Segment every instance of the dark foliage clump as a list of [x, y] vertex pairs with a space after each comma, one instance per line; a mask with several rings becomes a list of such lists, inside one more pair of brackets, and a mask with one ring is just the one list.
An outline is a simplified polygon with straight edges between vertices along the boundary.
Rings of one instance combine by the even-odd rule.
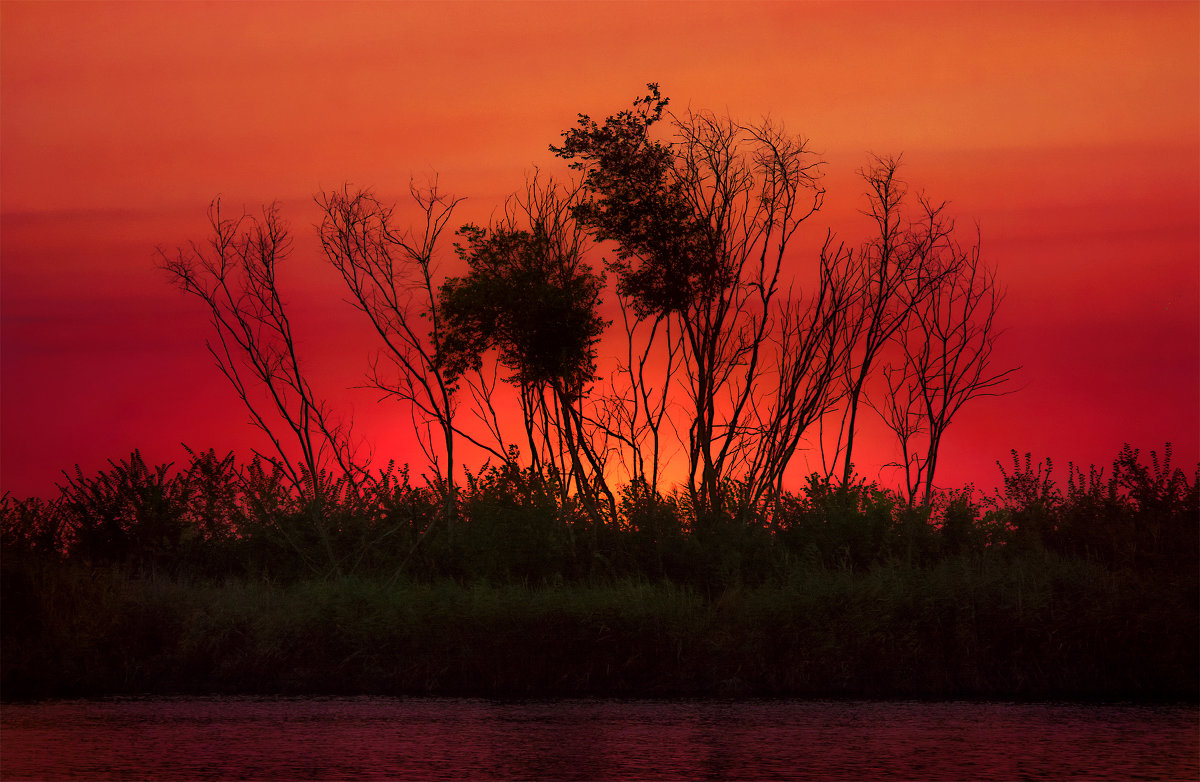
[[579, 115], [577, 127], [563, 133], [563, 146], [550, 148], [559, 156], [571, 162], [572, 167], [585, 172], [584, 185], [592, 195], [575, 207], [576, 219], [593, 229], [598, 240], [617, 242], [618, 253], [609, 268], [617, 275], [617, 293], [631, 298], [641, 316], [683, 311], [697, 300], [705, 300], [729, 280], [707, 224], [697, 218], [686, 191], [686, 182], [677, 173], [675, 151], [666, 143], [651, 138], [651, 128], [661, 120], [669, 99], [662, 97], [657, 84], [650, 84], [648, 94], [635, 100], [632, 108], [608, 117], [602, 126], [585, 114]]
[[491, 231], [470, 224], [459, 230], [467, 244], [458, 246], [459, 255], [469, 264], [467, 276], [448, 279], [441, 289], [439, 302], [446, 330], [438, 356], [452, 379], [481, 366], [481, 356], [493, 348], [498, 352], [500, 363], [511, 371], [513, 380], [526, 385], [559, 384], [578, 393], [595, 375], [596, 345], [606, 324], [595, 312], [603, 281], [576, 257], [564, 257], [561, 248], [540, 232], [498, 228]]

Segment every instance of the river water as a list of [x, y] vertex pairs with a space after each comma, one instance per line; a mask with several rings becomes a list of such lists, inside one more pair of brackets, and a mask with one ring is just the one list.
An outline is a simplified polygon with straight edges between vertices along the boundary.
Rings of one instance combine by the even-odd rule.
[[726, 701], [579, 700], [510, 702], [470, 699], [310, 698], [280, 699], [214, 697], [83, 700], [4, 705], [0, 710], [0, 776], [5, 780], [412, 779], [416, 780], [755, 779], [1200, 779], [1200, 711], [1192, 705], [1017, 704], [1009, 703], [730, 700]]

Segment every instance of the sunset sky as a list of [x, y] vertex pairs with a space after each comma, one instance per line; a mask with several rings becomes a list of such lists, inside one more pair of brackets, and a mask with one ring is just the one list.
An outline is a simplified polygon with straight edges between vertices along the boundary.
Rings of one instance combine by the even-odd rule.
[[[704, 108], [752, 121], [768, 115], [806, 137], [826, 162], [826, 208], [805, 226], [807, 248], [831, 228], [852, 244], [868, 235], [857, 170], [871, 153], [903, 154], [903, 178], [941, 200], [970, 232], [978, 222], [985, 256], [1007, 287], [999, 363], [1021, 366], [1016, 394], [969, 404], [948, 433], [937, 483], [993, 488], [1010, 448], [1065, 462], [1107, 465], [1125, 441], [1145, 451], [1174, 443], [1176, 463], [1190, 469], [1200, 458], [1200, 3], [882, 3], [734, 2], [28, 3], [0, 2], [0, 491], [47, 495], [73, 464], [91, 472], [139, 447], [149, 462], [179, 461], [188, 446], [245, 452], [262, 441], [203, 347], [209, 325], [200, 304], [179, 294], [155, 266], [155, 250], [205, 238], [207, 205], [217, 195], [236, 211], [277, 200], [296, 233], [296, 253], [280, 272], [315, 386], [374, 448], [376, 461], [419, 462], [406, 413], [359, 388], [372, 344], [315, 242], [313, 194], [349, 183], [374, 188], [385, 202], [402, 199], [413, 176], [465, 197], [455, 222], [486, 221], [534, 166], [558, 166], [548, 149], [581, 111], [600, 118], [625, 108], [653, 80], [677, 109]], [[891, 442], [874, 432], [860, 458], [863, 473], [890, 483]], [[812, 263], [811, 254], [796, 253], [796, 269]]]

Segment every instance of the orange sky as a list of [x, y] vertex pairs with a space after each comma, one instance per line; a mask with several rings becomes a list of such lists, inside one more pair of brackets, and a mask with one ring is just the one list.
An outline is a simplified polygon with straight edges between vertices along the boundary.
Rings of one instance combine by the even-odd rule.
[[[996, 485], [995, 461], [1012, 449], [1106, 465], [1124, 441], [1149, 450], [1171, 439], [1182, 464], [1200, 459], [1200, 9], [1193, 3], [294, 3], [5, 3], [0, 10], [0, 489], [44, 494], [73, 463], [91, 471], [139, 446], [150, 460], [179, 459], [181, 440], [196, 448], [246, 448], [259, 440], [202, 347], [208, 326], [197, 303], [181, 297], [154, 268], [154, 248], [203, 237], [208, 200], [253, 207], [278, 199], [297, 232], [297, 253], [285, 273], [305, 351], [320, 387], [375, 445], [377, 457], [417, 460], [403, 434], [407, 415], [356, 390], [370, 345], [313, 248], [313, 193], [351, 181], [398, 199], [411, 177], [438, 172], [443, 187], [467, 197], [460, 220], [485, 220], [534, 165], [555, 165], [547, 149], [582, 111], [600, 117], [624, 108], [648, 81], [658, 81], [675, 108], [709, 108], [749, 120], [768, 114], [810, 139], [828, 162], [826, 210], [809, 224], [810, 240], [831, 226], [851, 242], [864, 236], [855, 172], [869, 152], [904, 153], [906, 178], [951, 205], [965, 226], [979, 220], [986, 253], [1008, 286], [1001, 360], [1024, 365], [1019, 394], [969, 405], [948, 434], [938, 483]], [[868, 475], [889, 459], [887, 441], [869, 445]]]

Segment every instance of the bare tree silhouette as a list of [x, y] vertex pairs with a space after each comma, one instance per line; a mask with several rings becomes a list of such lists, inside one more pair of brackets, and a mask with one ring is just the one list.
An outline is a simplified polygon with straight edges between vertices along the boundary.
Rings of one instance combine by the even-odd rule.
[[779, 308], [779, 327], [772, 337], [778, 384], [760, 383], [752, 398], [751, 445], [744, 470], [746, 485], [740, 511], [744, 513], [765, 497], [779, 497], [782, 493], [785, 473], [808, 430], [835, 406], [841, 397], [838, 382], [848, 359], [849, 349], [845, 334], [855, 300], [854, 280], [847, 278], [846, 258], [849, 252], [829, 234], [820, 254], [817, 289], [808, 299], [789, 297]]
[[208, 214], [212, 232], [207, 246], [195, 242], [170, 254], [159, 247], [160, 266], [183, 292], [198, 298], [206, 304], [215, 336], [206, 343], [217, 365], [246, 407], [253, 423], [271, 440], [274, 454], [259, 454], [282, 470], [309, 510], [308, 516], [326, 554], [329, 567], [340, 574], [340, 565], [331, 543], [327, 506], [346, 483], [356, 485], [364, 475], [351, 441], [349, 426], [334, 421], [327, 405], [316, 396], [302, 369], [291, 324], [277, 285], [277, 268], [291, 250], [292, 240], [275, 204], [263, 208], [260, 218], [244, 213], [234, 219], [221, 216], [219, 199], [212, 202]]
[[[394, 206], [385, 206], [369, 191], [344, 189], [319, 195], [317, 201], [324, 213], [319, 232], [325, 255], [344, 280], [354, 305], [366, 315], [384, 347], [371, 363], [367, 381], [386, 396], [408, 404], [418, 439], [443, 496], [446, 524], [453, 526], [456, 491], [455, 468], [455, 436], [462, 431], [455, 425], [455, 386], [437, 360], [437, 346], [443, 338], [443, 325], [437, 302], [435, 255], [440, 237], [462, 199], [441, 193], [436, 182], [423, 189], [410, 182], [410, 197], [424, 219], [417, 231], [400, 232], [393, 225]], [[433, 427], [440, 436], [440, 447], [433, 443]], [[380, 366], [381, 359], [390, 365], [385, 372]], [[483, 447], [488, 447], [466, 434], [466, 438]]]
[[823, 442], [822, 455], [827, 476], [831, 477], [841, 464], [841, 482], [848, 485], [854, 474], [853, 455], [860, 403], [865, 399], [868, 381], [895, 334], [905, 328], [913, 314], [956, 269], [957, 258], [943, 251], [954, 226], [943, 217], [944, 204], [938, 206], [919, 196], [919, 218], [910, 221], [905, 212], [906, 183], [898, 178], [899, 157], [875, 157], [872, 163], [859, 171], [867, 186], [868, 208], [862, 212], [874, 222], [875, 234], [858, 252], [844, 255], [847, 269], [843, 279], [853, 288], [854, 307], [844, 333], [849, 352], [843, 380], [845, 396], [832, 455]]
[[673, 427], [670, 416], [671, 388], [670, 378], [682, 371], [681, 363], [684, 359], [683, 334], [675, 319], [669, 313], [657, 312], [642, 318], [636, 315], [636, 307], [629, 296], [617, 293], [617, 301], [625, 340], [605, 393], [599, 396], [593, 416], [596, 425], [615, 446], [614, 451], [630, 481], [646, 487], [653, 496], [658, 494], [662, 469], [669, 458], [667, 437]]
[[[719, 511], [729, 498], [730, 480], [737, 478], [754, 484], [758, 479], [741, 473], [756, 462], [751, 455], [762, 430], [751, 423], [759, 406], [755, 392], [765, 378], [778, 371], [766, 356], [773, 335], [789, 331], [780, 322], [795, 313], [779, 301], [784, 296], [780, 275], [787, 246], [800, 224], [820, 208], [824, 191], [820, 184], [820, 162], [807, 148], [806, 142], [768, 121], [751, 127], [704, 111], [669, 118], [673, 134], [669, 143], [651, 139], [649, 130], [663, 118], [667, 101], [652, 83], [647, 95], [600, 125], [583, 114], [554, 151], [584, 173], [585, 197], [575, 214], [601, 241], [615, 241], [619, 252], [608, 268], [617, 276], [617, 293], [628, 297], [637, 318], [653, 322], [672, 317], [683, 339], [684, 355], [680, 363], [667, 362], [665, 383], [681, 383], [689, 401], [687, 429], [688, 487], [693, 504], [702, 511]], [[643, 406], [659, 393], [646, 385], [644, 375], [627, 374], [636, 387], [629, 395]]]
[[[993, 271], [980, 263], [979, 247], [960, 248], [944, 204], [909, 194], [896, 157], [876, 156], [861, 170], [873, 236], [851, 249], [829, 234], [813, 261], [815, 281], [803, 291], [787, 278], [798, 230], [823, 206], [822, 163], [804, 140], [769, 120], [750, 125], [703, 110], [671, 115], [656, 84], [629, 108], [598, 122], [583, 114], [552, 151], [583, 175], [569, 184], [534, 173], [491, 225], [463, 225], [455, 248], [468, 272], [439, 281], [435, 256], [461, 198], [409, 183], [419, 223], [410, 231], [396, 228], [395, 207], [351, 186], [318, 195], [321, 247], [382, 343], [367, 373], [369, 385], [408, 408], [449, 528], [453, 531], [461, 450], [465, 442], [508, 464], [518, 452], [503, 425], [502, 378], [514, 391], [524, 430], [510, 429], [562, 502], [578, 501], [597, 523], [617, 518], [615, 481], [623, 477], [656, 497], [671, 458], [687, 460], [680, 500], [694, 517], [752, 519], [756, 510], [780, 497], [794, 457], [817, 428], [825, 477], [850, 484], [862, 402], [875, 409], [900, 442], [908, 502], [930, 498], [944, 432], [968, 400], [1000, 392], [1014, 370], [994, 371], [995, 315], [1002, 296]], [[178, 286], [208, 303], [217, 337], [208, 347], [274, 449], [292, 484], [317, 507], [330, 482], [363, 480], [345, 429], [334, 424], [304, 378], [275, 280], [276, 265], [290, 250], [290, 238], [274, 206], [258, 217], [223, 218], [213, 202], [211, 245], [159, 254]], [[583, 260], [593, 240], [616, 252], [604, 261], [612, 279], [624, 339], [600, 383], [597, 345], [609, 323], [599, 313], [605, 279]], [[832, 417], [837, 436], [823, 437]]]
[[901, 445], [908, 502], [915, 502], [919, 492], [924, 503], [931, 500], [940, 447], [947, 428], [961, 407], [974, 398], [1010, 393], [1005, 387], [1019, 367], [998, 370], [993, 367], [993, 351], [1001, 332], [995, 318], [1004, 294], [997, 282], [994, 269], [985, 265], [980, 258], [979, 241], [965, 250], [949, 240], [944, 250], [952, 256], [946, 265], [954, 269], [918, 303], [907, 326], [896, 331], [895, 338], [903, 352], [902, 364], [887, 369], [887, 405], [877, 408]]

